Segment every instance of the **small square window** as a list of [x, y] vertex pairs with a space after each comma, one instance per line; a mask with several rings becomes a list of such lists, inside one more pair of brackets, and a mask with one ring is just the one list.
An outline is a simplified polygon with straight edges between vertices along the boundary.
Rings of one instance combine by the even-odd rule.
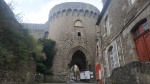
[[81, 36], [81, 34], [82, 33], [78, 32], [78, 36]]

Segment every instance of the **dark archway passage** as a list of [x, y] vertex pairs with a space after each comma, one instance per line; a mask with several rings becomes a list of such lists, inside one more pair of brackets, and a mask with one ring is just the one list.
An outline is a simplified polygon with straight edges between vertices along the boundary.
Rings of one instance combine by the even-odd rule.
[[80, 71], [82, 71], [86, 70], [86, 59], [85, 54], [80, 50], [76, 50], [78, 51], [75, 51], [72, 57], [71, 63], [70, 64], [70, 68], [75, 65], [77, 65], [78, 66]]

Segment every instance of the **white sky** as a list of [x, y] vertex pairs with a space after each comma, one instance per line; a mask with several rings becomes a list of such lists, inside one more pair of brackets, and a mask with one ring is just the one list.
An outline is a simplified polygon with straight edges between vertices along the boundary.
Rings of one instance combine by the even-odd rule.
[[[48, 19], [48, 15], [51, 8], [58, 4], [66, 2], [82, 2], [91, 4], [98, 8], [100, 10], [102, 9], [102, 5], [101, 0], [13, 0], [14, 1], [15, 1], [17, 5], [16, 6], [15, 10], [14, 11], [15, 14], [20, 13], [22, 12], [23, 14], [23, 22], [34, 23], [45, 23]], [[12, 0], [4, 0], [8, 3], [12, 1]]]

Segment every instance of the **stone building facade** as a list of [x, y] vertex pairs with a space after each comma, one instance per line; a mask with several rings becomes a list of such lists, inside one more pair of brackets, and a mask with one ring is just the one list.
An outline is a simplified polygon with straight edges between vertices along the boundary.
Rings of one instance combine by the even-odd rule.
[[98, 80], [100, 84], [149, 84], [150, 82], [150, 71], [149, 73], [150, 66], [150, 62], [149, 64], [150, 58], [150, 0], [103, 0], [103, 2], [104, 6], [102, 10], [99, 18], [96, 24], [100, 26], [100, 34], [98, 38], [99, 40], [97, 44], [97, 46], [101, 49], [96, 52], [98, 52], [97, 59], [99, 56], [98, 64], [99, 62], [101, 67], [100, 69], [101, 73], [99, 73], [101, 76]]
[[65, 3], [59, 4], [52, 8], [49, 14], [49, 19], [47, 23], [49, 24], [49, 34], [48, 38], [52, 39], [52, 40], [56, 41], [56, 47], [57, 51], [54, 59], [53, 69], [54, 76], [53, 77], [54, 81], [62, 82], [66, 82], [69, 78], [69, 74], [70, 70], [73, 65], [77, 65], [79, 67], [80, 71], [89, 70], [93, 72], [95, 72], [95, 55], [96, 35], [98, 30], [98, 26], [96, 25], [95, 24], [97, 20], [99, 14], [99, 10], [95, 7], [92, 5], [84, 3], [76, 2], [69, 2]]

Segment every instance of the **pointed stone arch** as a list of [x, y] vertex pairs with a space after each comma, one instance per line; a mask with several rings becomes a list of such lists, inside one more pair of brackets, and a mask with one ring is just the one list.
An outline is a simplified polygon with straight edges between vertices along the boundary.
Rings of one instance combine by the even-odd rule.
[[86, 66], [88, 66], [90, 64], [89, 61], [90, 63], [89, 58], [90, 53], [84, 48], [81, 46], [77, 46], [75, 47], [69, 51], [68, 58], [67, 57], [68, 63], [69, 66], [72, 59], [73, 54], [77, 51], [80, 51], [84, 53], [86, 60]]
[[81, 70], [86, 70], [87, 68], [87, 64], [85, 54], [80, 50], [78, 50], [74, 52], [72, 56], [72, 58], [70, 62], [70, 67], [69, 65], [70, 68], [75, 65], [77, 65], [79, 69], [79, 70], [83, 71]]

